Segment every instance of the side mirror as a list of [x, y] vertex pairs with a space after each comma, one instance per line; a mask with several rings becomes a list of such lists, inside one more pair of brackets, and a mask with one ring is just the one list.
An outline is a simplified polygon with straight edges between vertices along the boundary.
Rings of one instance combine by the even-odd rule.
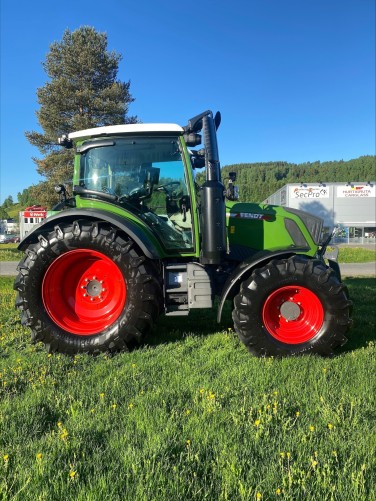
[[221, 122], [221, 114], [218, 110], [217, 113], [215, 115], [214, 120], [215, 128], [217, 131], [219, 127]]
[[225, 191], [225, 195], [227, 199], [231, 201], [235, 201], [239, 199], [239, 191], [238, 186], [235, 185], [236, 177], [237, 177], [236, 172], [230, 172], [229, 174], [227, 187]]

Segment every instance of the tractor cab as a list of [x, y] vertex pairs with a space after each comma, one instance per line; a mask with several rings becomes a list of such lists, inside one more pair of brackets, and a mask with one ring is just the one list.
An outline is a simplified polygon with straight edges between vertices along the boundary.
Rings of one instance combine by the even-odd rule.
[[[193, 181], [192, 171], [186, 147], [182, 138], [182, 130], [160, 131], [157, 123], [146, 136], [138, 126], [119, 126], [111, 128], [114, 133], [103, 139], [97, 129], [88, 139], [75, 136], [77, 156], [76, 154], [74, 189], [76, 207], [87, 207], [101, 201], [106, 202], [108, 210], [116, 212], [120, 210], [125, 218], [131, 218], [142, 228], [146, 224], [167, 252], [194, 252], [195, 245], [194, 238], [198, 233], [194, 231], [194, 219], [192, 215], [195, 208], [195, 199], [191, 192]], [[88, 136], [88, 131], [81, 131], [82, 136]]]

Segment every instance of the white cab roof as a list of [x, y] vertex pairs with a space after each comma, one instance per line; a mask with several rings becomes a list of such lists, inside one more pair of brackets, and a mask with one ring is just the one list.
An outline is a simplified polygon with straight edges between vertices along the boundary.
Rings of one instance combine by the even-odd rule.
[[176, 124], [164, 123], [139, 123], [137, 124], [127, 124], [107, 126], [94, 128], [73, 132], [68, 135], [69, 139], [73, 140], [94, 138], [99, 136], [120, 135], [124, 134], [157, 133], [163, 132], [164, 133], [178, 133], [180, 134], [184, 132], [182, 127]]

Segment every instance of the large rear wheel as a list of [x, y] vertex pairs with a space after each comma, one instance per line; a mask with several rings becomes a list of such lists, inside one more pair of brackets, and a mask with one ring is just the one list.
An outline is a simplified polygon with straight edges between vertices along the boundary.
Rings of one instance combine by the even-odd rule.
[[253, 271], [252, 275], [241, 284], [240, 291], [234, 300], [233, 318], [236, 332], [251, 353], [261, 356], [271, 356], [294, 355], [309, 352], [324, 355], [332, 354], [333, 350], [347, 341], [346, 334], [351, 324], [351, 302], [348, 298], [347, 289], [337, 278], [332, 270], [319, 261], [302, 256], [294, 256], [287, 259], [270, 261], [265, 267]]
[[39, 242], [30, 246], [26, 251], [26, 255], [19, 265], [19, 271], [14, 287], [18, 292], [16, 305], [21, 311], [22, 324], [31, 327], [33, 340], [44, 342], [49, 351], [56, 351], [71, 354], [82, 352], [94, 353], [128, 349], [141, 342], [143, 338], [151, 329], [158, 314], [161, 293], [154, 266], [144, 257], [131, 240], [106, 223], [81, 220], [71, 223], [62, 223], [46, 234], [39, 237]]

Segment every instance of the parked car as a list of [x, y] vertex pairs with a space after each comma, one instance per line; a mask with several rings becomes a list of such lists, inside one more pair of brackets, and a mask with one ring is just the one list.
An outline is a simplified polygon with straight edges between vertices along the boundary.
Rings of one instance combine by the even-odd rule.
[[20, 242], [20, 238], [18, 235], [6, 234], [0, 234], [0, 244], [12, 243], [16, 243]]

